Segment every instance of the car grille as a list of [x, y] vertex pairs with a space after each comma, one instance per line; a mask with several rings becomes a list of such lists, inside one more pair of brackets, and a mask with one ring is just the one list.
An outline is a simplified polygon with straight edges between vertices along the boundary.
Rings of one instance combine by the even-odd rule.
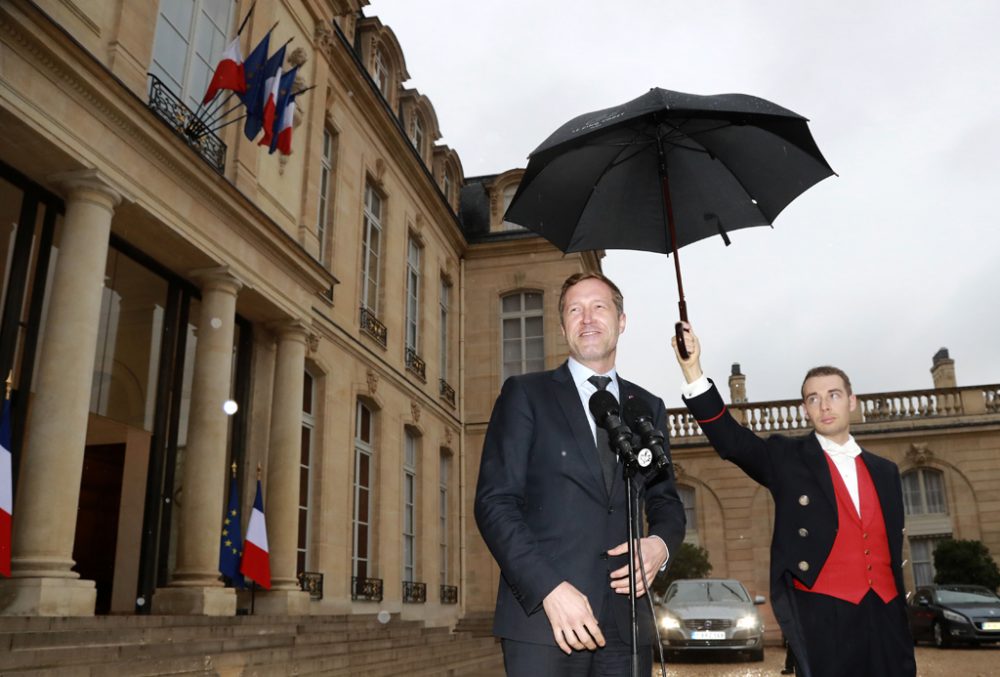
[[734, 623], [729, 619], [689, 619], [684, 621], [684, 627], [689, 630], [723, 630], [731, 628]]

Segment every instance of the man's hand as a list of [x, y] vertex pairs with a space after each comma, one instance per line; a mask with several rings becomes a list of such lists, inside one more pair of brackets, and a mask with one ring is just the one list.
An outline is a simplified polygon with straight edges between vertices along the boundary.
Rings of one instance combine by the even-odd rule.
[[684, 329], [684, 343], [688, 353], [688, 359], [682, 358], [678, 349], [676, 337], [671, 337], [671, 342], [675, 355], [684, 375], [685, 379], [688, 383], [692, 383], [701, 377], [703, 373], [700, 364], [700, 343], [693, 331], [690, 324], [686, 322], [682, 322]]
[[552, 627], [555, 640], [560, 649], [567, 654], [571, 654], [573, 650], [594, 650], [605, 645], [605, 640], [592, 611], [587, 597], [567, 581], [563, 581], [543, 599], [543, 608]]
[[[642, 562], [645, 566], [645, 576], [640, 568], [639, 553], [633, 552], [636, 575], [636, 598], [640, 597], [646, 593], [646, 582], [652, 583], [654, 578], [669, 556], [668, 549], [661, 538], [648, 537], [637, 540], [642, 553]], [[627, 565], [611, 572], [611, 586], [615, 593], [628, 595], [629, 591], [629, 569]], [[627, 541], [608, 551], [609, 555], [614, 556], [627, 553], [628, 546]]]

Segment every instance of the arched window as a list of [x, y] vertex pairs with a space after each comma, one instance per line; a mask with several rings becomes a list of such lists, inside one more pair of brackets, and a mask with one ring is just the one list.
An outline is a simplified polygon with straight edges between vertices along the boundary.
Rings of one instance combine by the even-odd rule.
[[684, 506], [686, 522], [686, 534], [691, 535], [697, 535], [697, 523], [696, 500], [695, 488], [683, 485], [677, 485], [677, 492]]
[[543, 298], [541, 292], [519, 292], [504, 296], [501, 300], [502, 347], [502, 380], [510, 376], [544, 369], [543, 304]]
[[353, 530], [352, 574], [357, 580], [355, 592], [362, 587], [362, 580], [373, 577], [371, 545], [373, 541], [371, 530], [373, 525], [372, 512], [373, 505], [372, 496], [373, 484], [374, 428], [372, 410], [359, 400], [356, 406], [355, 435], [355, 456]]
[[945, 498], [943, 475], [940, 471], [930, 468], [919, 468], [907, 472], [902, 475], [902, 484], [905, 515], [910, 516], [921, 515], [948, 514]]

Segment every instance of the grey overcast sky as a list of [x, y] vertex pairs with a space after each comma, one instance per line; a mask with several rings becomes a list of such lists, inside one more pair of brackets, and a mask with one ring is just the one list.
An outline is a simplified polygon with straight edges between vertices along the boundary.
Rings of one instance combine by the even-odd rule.
[[[751, 401], [795, 397], [805, 369], [829, 362], [846, 369], [859, 393], [931, 388], [931, 357], [941, 346], [949, 349], [960, 385], [1000, 383], [1000, 219], [994, 211], [1000, 195], [1000, 3], [993, 0], [804, 2], [793, 0], [632, 0], [613, 3], [592, 1], [374, 0], [364, 11], [392, 28], [403, 49], [412, 86], [432, 100], [445, 142], [459, 153], [468, 177], [526, 166], [528, 153], [562, 123], [578, 114], [628, 101], [654, 86], [698, 94], [738, 92], [767, 98], [810, 119], [814, 138], [839, 176], [826, 179], [798, 198], [777, 218], [774, 229], [756, 228], [731, 232], [732, 247], [713, 237], [680, 250], [691, 320], [703, 341], [705, 370], [723, 385], [733, 362], [741, 363]], [[672, 260], [660, 255], [609, 250], [603, 268], [624, 289], [628, 327], [620, 342], [618, 369], [678, 407], [681, 375], [668, 344], [677, 309]]]

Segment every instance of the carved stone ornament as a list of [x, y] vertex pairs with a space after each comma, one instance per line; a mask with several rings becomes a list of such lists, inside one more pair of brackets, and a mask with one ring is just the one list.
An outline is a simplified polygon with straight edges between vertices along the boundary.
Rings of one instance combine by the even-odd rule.
[[419, 404], [415, 401], [411, 401], [411, 414], [412, 418], [415, 423], [419, 423], [421, 412], [421, 408]]
[[679, 478], [685, 474], [682, 464], [673, 461], [672, 466], [674, 472], [675, 478]]
[[934, 457], [934, 453], [929, 448], [926, 443], [912, 443], [906, 454], [906, 458], [915, 465], [922, 466], [930, 462]]
[[320, 339], [319, 335], [315, 334], [308, 334], [307, 339], [307, 348], [310, 355], [313, 355], [317, 353], [319, 348]]
[[451, 446], [453, 438], [453, 431], [449, 428], [445, 428], [445, 439], [446, 445]]
[[514, 286], [518, 288], [524, 286], [526, 279], [526, 275], [523, 271], [519, 271], [514, 274], [513, 278], [514, 280]]
[[375, 160], [375, 177], [376, 181], [380, 184], [382, 183], [386, 168], [386, 161], [380, 157]]
[[314, 38], [316, 43], [319, 48], [325, 51], [329, 51], [332, 47], [333, 43], [333, 31], [331, 25], [325, 21], [321, 20], [316, 22], [314, 30]]
[[377, 373], [371, 369], [367, 369], [367, 383], [370, 396], [371, 395], [375, 395], [377, 391], [378, 384], [379, 378]]
[[295, 67], [303, 65], [308, 59], [308, 53], [303, 47], [296, 47], [286, 59], [290, 66]]

